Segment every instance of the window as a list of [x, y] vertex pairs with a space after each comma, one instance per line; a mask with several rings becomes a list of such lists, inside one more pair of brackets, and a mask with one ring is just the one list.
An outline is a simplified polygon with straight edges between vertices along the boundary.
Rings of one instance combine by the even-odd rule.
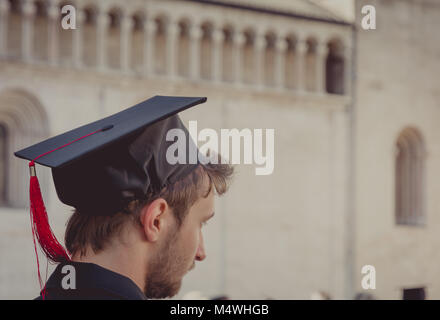
[[328, 93], [339, 94], [345, 94], [344, 83], [344, 60], [342, 50], [343, 52], [343, 46], [341, 42], [337, 41], [332, 41], [328, 44], [329, 52], [326, 61], [326, 90]]
[[178, 39], [178, 52], [177, 71], [179, 76], [188, 77], [190, 76], [190, 68], [189, 70], [190, 62], [190, 29], [191, 27], [189, 21], [183, 20], [178, 23], [179, 28]]
[[166, 36], [167, 30], [167, 18], [163, 16], [160, 16], [155, 19], [155, 26], [156, 30], [154, 38], [154, 51], [153, 56], [155, 58], [151, 61], [154, 63], [154, 72], [158, 74], [165, 74], [166, 70], [167, 46], [166, 40], [167, 40]]
[[403, 300], [425, 300], [426, 297], [424, 288], [412, 288], [408, 289], [403, 289]]
[[396, 142], [395, 165], [395, 212], [396, 224], [401, 225], [422, 225], [425, 223], [423, 198], [424, 192], [424, 160], [425, 154], [423, 141], [421, 135], [416, 129], [410, 128], [406, 128], [400, 134]]
[[[0, 92], [0, 206], [19, 208], [25, 208], [28, 204], [28, 197], [25, 192], [28, 188], [29, 178], [28, 166], [26, 162], [17, 158], [13, 154], [14, 152], [42, 140], [46, 139], [48, 135], [48, 121], [46, 113], [36, 97], [20, 89], [9, 89]], [[41, 168], [39, 175], [40, 184], [44, 193], [48, 184], [49, 174], [48, 170]]]
[[200, 74], [201, 78], [209, 80], [213, 78], [212, 61], [213, 57], [212, 53], [213, 49], [213, 30], [214, 28], [212, 24], [208, 22], [206, 22], [201, 25], [202, 31], [202, 36], [200, 44]]

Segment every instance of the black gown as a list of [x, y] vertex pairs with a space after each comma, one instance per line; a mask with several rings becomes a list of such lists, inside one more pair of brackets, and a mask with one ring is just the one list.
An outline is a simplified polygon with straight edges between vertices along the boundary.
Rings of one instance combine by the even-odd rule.
[[[44, 299], [47, 300], [146, 300], [145, 296], [138, 286], [130, 279], [122, 275], [104, 268], [98, 265], [90, 263], [75, 262], [72, 261], [59, 264], [46, 283]], [[65, 270], [72, 270], [72, 267], [63, 268], [67, 265], [73, 266], [75, 271], [74, 289], [72, 289], [71, 277], [68, 282], [65, 277], [72, 272]], [[43, 300], [42, 291], [36, 300]], [[66, 282], [70, 284], [66, 287]]]

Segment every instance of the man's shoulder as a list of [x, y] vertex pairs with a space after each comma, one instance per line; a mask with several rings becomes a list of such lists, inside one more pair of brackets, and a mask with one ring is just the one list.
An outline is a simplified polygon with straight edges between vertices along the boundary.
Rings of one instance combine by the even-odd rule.
[[[88, 263], [69, 261], [58, 265], [48, 280], [44, 288], [35, 300], [114, 300], [118, 299], [141, 300], [146, 298], [143, 293], [132, 280], [122, 275], [92, 263]], [[69, 269], [64, 267], [69, 265]]]

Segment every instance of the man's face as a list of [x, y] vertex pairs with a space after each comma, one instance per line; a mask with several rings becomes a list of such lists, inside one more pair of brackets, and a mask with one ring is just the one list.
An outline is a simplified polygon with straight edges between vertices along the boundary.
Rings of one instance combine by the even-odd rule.
[[151, 262], [149, 266], [144, 292], [148, 298], [162, 298], [171, 297], [177, 294], [181, 286], [183, 276], [190, 270], [194, 268], [196, 260], [200, 261], [204, 260], [206, 256], [202, 233], [202, 227], [214, 214], [214, 194], [213, 187], [208, 196], [199, 198], [190, 209], [179, 229], [176, 222], [174, 229], [170, 231], [167, 237], [162, 243], [157, 255]]

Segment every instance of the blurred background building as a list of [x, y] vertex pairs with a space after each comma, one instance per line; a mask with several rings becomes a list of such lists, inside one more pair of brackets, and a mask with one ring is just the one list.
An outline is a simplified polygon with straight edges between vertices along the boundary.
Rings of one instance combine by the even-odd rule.
[[[13, 152], [38, 141], [119, 111], [156, 94], [171, 95], [208, 96], [207, 104], [182, 113], [183, 121], [198, 120], [198, 128], [275, 128], [275, 169], [272, 175], [255, 176], [254, 166], [238, 165], [236, 178], [229, 193], [218, 201], [215, 219], [204, 229], [208, 258], [186, 277], [179, 298], [190, 292], [200, 292], [204, 297], [226, 295], [233, 299], [307, 299], [316, 292], [324, 292], [328, 298], [353, 299], [356, 293], [372, 294], [377, 298], [399, 299], [406, 295], [440, 299], [440, 249], [439, 183], [435, 178], [440, 172], [439, 84], [440, 36], [433, 33], [440, 25], [440, 4], [433, 0], [359, 0], [354, 2], [346, 0], [278, 0], [274, 1], [248, 0], [199, 1], [195, 0], [79, 0], [73, 1], [43, 0], [0, 0], [0, 294], [0, 298], [34, 298], [39, 291], [28, 209], [28, 164], [13, 157]], [[58, 201], [48, 168], [37, 167], [52, 226], [60, 241], [71, 210]], [[377, 30], [363, 30], [361, 9], [365, 4], [376, 6]], [[376, 290], [361, 289], [361, 267], [372, 264], [376, 269]], [[61, 8], [68, 3], [76, 8], [76, 29], [61, 29]]]

